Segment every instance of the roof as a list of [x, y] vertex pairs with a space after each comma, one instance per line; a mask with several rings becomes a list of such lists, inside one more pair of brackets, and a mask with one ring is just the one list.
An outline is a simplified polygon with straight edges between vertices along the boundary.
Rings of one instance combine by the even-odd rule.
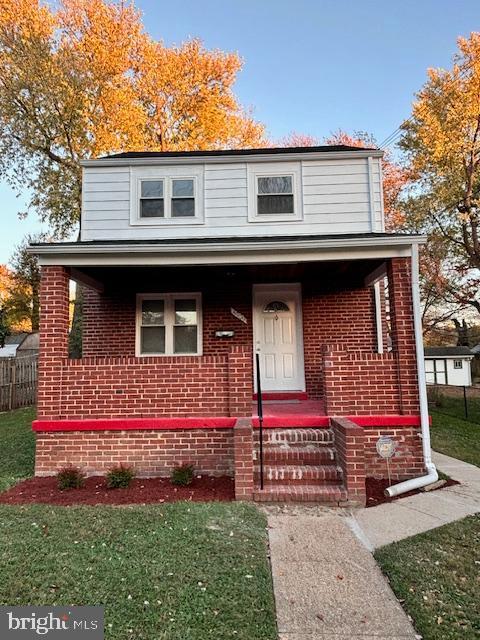
[[5, 345], [20, 345], [25, 338], [28, 334], [24, 332], [24, 333], [15, 334], [7, 336], [5, 339]]
[[439, 347], [425, 347], [425, 356], [438, 357], [454, 357], [461, 356], [463, 357], [468, 356], [472, 357], [474, 355], [469, 347], [461, 346], [448, 346], [446, 347], [443, 346]]
[[246, 149], [236, 149], [181, 151], [143, 151], [125, 152], [101, 157], [97, 160], [107, 159], [124, 158], [164, 158], [195, 157], [212, 157], [233, 156], [290, 154], [305, 153], [353, 152], [378, 151], [378, 149], [344, 145], [325, 145], [321, 146], [295, 147], [277, 147]]
[[308, 235], [302, 234], [283, 236], [237, 236], [193, 238], [177, 238], [140, 240], [136, 239], [74, 241], [60, 242], [31, 243], [30, 247], [77, 247], [92, 246], [131, 245], [156, 245], [160, 248], [164, 245], [205, 244], [256, 243], [297, 242], [306, 241], [351, 240], [372, 240], [405, 239], [406, 243], [415, 242], [419, 240], [423, 242], [424, 236], [402, 233], [380, 233], [370, 232], [368, 233], [346, 234], [326, 234]]

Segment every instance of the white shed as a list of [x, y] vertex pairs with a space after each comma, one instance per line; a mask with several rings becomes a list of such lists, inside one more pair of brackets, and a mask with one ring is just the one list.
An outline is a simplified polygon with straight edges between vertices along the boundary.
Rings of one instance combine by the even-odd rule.
[[443, 384], [457, 386], [472, 386], [471, 363], [474, 357], [474, 355], [469, 347], [426, 347], [424, 351], [425, 355], [425, 362], [426, 380], [427, 384]]

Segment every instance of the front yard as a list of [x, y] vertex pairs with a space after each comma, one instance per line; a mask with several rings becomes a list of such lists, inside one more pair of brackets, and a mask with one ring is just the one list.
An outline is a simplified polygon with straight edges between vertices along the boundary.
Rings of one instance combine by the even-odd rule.
[[32, 476], [34, 467], [34, 435], [30, 426], [35, 415], [35, 408], [27, 408], [0, 414], [0, 491], [3, 491], [20, 480]]
[[[112, 640], [217, 640], [221, 639], [268, 640], [276, 638], [276, 625], [270, 568], [267, 553], [266, 519], [255, 507], [238, 503], [178, 503], [136, 507], [55, 507], [43, 505], [0, 506], [0, 604], [103, 604], [105, 608], [105, 638]], [[24, 409], [0, 415], [0, 491], [33, 474], [34, 439], [31, 430], [34, 409]]]
[[376, 559], [387, 576], [395, 593], [413, 620], [416, 628], [425, 640], [472, 640], [480, 636], [480, 514], [462, 520], [381, 548], [375, 554]]
[[431, 412], [432, 417], [431, 438], [433, 449], [439, 452], [475, 465], [480, 466], [480, 424], [453, 417], [434, 411]]

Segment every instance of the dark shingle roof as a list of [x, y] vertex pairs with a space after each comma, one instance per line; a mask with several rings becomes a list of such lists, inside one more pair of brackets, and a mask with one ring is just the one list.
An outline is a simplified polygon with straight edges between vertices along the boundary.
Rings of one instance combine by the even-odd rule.
[[472, 356], [474, 355], [469, 347], [461, 346], [453, 346], [445, 347], [425, 347], [425, 356], [441, 357], [464, 356]]
[[323, 145], [325, 146], [293, 147], [282, 147], [251, 149], [231, 149], [196, 151], [185, 151], [163, 152], [153, 151], [125, 152], [102, 157], [97, 159], [131, 158], [180, 157], [211, 156], [229, 156], [233, 155], [242, 156], [247, 155], [276, 154], [285, 153], [283, 154], [326, 152], [361, 151], [377, 151], [379, 149], [359, 147], [344, 145]]

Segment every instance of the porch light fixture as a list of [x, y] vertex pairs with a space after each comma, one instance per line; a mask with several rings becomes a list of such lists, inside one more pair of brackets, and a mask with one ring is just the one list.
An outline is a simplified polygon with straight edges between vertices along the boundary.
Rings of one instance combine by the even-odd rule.
[[264, 308], [264, 313], [272, 313], [285, 312], [289, 312], [290, 310], [287, 304], [281, 301], [274, 301], [267, 303], [267, 304]]

